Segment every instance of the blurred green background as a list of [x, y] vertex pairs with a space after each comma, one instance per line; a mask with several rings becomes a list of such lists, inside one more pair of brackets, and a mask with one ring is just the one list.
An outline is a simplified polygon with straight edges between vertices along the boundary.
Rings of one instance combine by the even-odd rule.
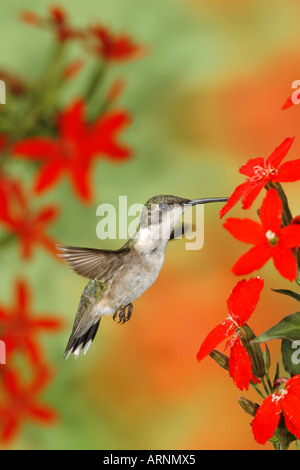
[[[124, 241], [113, 240], [99, 241], [96, 236], [96, 207], [103, 202], [118, 205], [119, 195], [128, 195], [128, 204], [142, 203], [155, 194], [173, 194], [184, 197], [228, 196], [242, 180], [237, 168], [251, 157], [266, 156], [288, 136], [297, 136], [290, 154], [295, 159], [300, 153], [299, 111], [298, 106], [283, 112], [280, 107], [291, 93], [291, 83], [300, 76], [300, 4], [295, 0], [247, 0], [241, 1], [205, 0], [84, 0], [66, 0], [56, 3], [64, 7], [75, 25], [83, 26], [101, 21], [115, 31], [128, 32], [137, 42], [148, 46], [148, 55], [136, 61], [113, 66], [106, 77], [107, 84], [117, 77], [125, 79], [126, 87], [118, 105], [132, 113], [133, 123], [121, 136], [134, 149], [131, 161], [115, 164], [105, 158], [97, 163], [93, 177], [95, 200], [91, 206], [82, 205], [74, 196], [67, 181], [63, 180], [58, 187], [39, 198], [36, 205], [51, 202], [61, 205], [61, 216], [50, 233], [61, 243], [93, 247], [118, 248]], [[62, 356], [73, 322], [80, 296], [87, 282], [37, 248], [33, 262], [20, 262], [19, 252], [13, 245], [1, 251], [0, 282], [1, 303], [12, 304], [14, 278], [24, 276], [33, 288], [33, 312], [51, 312], [64, 320], [65, 328], [59, 334], [42, 336], [43, 344], [57, 375], [43, 396], [43, 401], [51, 403], [60, 413], [58, 425], [43, 427], [31, 423], [25, 424], [11, 448], [32, 449], [253, 449], [262, 447], [255, 444], [251, 433], [250, 420], [235, 400], [240, 393], [228, 377], [210, 358], [200, 364], [195, 360], [198, 349], [209, 330], [227, 316], [226, 299], [238, 279], [229, 270], [247, 247], [233, 240], [223, 228], [218, 216], [219, 206], [209, 205], [205, 210], [205, 247], [199, 251], [186, 251], [184, 241], [176, 241], [169, 245], [165, 263], [157, 282], [135, 303], [132, 320], [121, 327], [109, 318], [104, 318], [94, 343], [86, 356], [65, 361]], [[49, 57], [52, 34], [19, 22], [19, 11], [29, 9], [44, 16], [51, 2], [46, 0], [1, 0], [0, 33], [0, 66], [17, 72], [29, 78], [37, 76]], [[269, 264], [260, 271], [266, 282], [264, 294], [251, 323], [257, 335], [295, 309], [294, 302], [270, 292], [270, 288], [291, 288]], [[90, 63], [78, 78], [69, 84], [61, 98], [63, 104], [76, 96], [87, 79]], [[286, 187], [294, 216], [300, 212], [299, 186], [287, 183]], [[14, 165], [14, 174], [30, 181], [31, 173], [26, 174], [26, 166], [19, 162]], [[235, 217], [255, 216], [258, 204], [245, 215], [238, 206], [231, 212]], [[274, 364], [279, 355], [279, 343], [270, 345]], [[70, 58], [79, 53], [73, 45], [69, 49]], [[242, 396], [259, 399], [252, 391]]]

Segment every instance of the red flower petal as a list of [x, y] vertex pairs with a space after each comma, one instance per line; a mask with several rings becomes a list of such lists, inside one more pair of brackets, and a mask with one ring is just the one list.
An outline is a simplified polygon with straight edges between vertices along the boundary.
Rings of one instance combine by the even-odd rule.
[[75, 167], [75, 165], [72, 169], [71, 176], [71, 180], [73, 184], [73, 186], [76, 192], [83, 202], [87, 202], [91, 200], [92, 198], [91, 191], [90, 186], [91, 188], [90, 181], [89, 168], [85, 167], [85, 168], [79, 166]]
[[51, 407], [43, 405], [31, 405], [28, 409], [28, 411], [31, 415], [39, 420], [47, 423], [51, 423], [57, 420], [57, 414]]
[[279, 242], [273, 249], [272, 253], [274, 265], [281, 275], [287, 279], [291, 281], [295, 280], [297, 276], [297, 264], [296, 259], [294, 255], [291, 250], [284, 245]]
[[61, 329], [61, 328], [63, 324], [61, 320], [54, 319], [51, 317], [43, 317], [32, 321], [33, 326], [36, 328], [40, 328], [44, 330], [52, 331], [55, 330], [55, 331]]
[[94, 125], [91, 132], [90, 139], [95, 153], [99, 152], [114, 158], [125, 158], [129, 156], [130, 152], [128, 148], [116, 141], [116, 134], [131, 122], [130, 117], [125, 111], [120, 111], [118, 112], [108, 113], [97, 120]]
[[67, 21], [67, 16], [64, 10], [60, 7], [51, 7], [50, 10], [50, 14], [57, 23], [63, 23]]
[[286, 138], [272, 153], [267, 159], [266, 161], [267, 165], [269, 164], [276, 168], [278, 168], [278, 167], [287, 154], [294, 141], [295, 137], [291, 137], [293, 138]]
[[248, 274], [254, 271], [259, 269], [271, 258], [272, 254], [272, 250], [270, 246], [266, 243], [262, 244], [256, 246], [252, 248], [247, 252], [239, 258], [239, 259], [232, 268], [232, 272], [238, 275]]
[[262, 227], [259, 223], [249, 219], [228, 218], [222, 226], [231, 233], [236, 239], [241, 241], [245, 243], [253, 244], [257, 244], [263, 242], [265, 238], [264, 232]]
[[286, 424], [289, 431], [296, 435], [299, 440], [300, 436], [300, 375], [295, 375], [290, 379], [286, 382], [285, 389], [287, 393], [282, 399], [282, 407], [284, 414]]
[[300, 439], [300, 426], [298, 421], [297, 420], [297, 425], [295, 425], [294, 421], [285, 414], [284, 416], [287, 429], [299, 439]]
[[244, 196], [242, 200], [242, 208], [245, 209], [249, 209], [254, 201], [257, 197], [266, 184], [266, 180], [262, 180], [256, 183], [252, 183], [247, 192]]
[[56, 207], [50, 206], [52, 207], [47, 207], [40, 211], [37, 215], [35, 219], [35, 222], [38, 223], [47, 224], [52, 222], [57, 218], [58, 214], [58, 210]]
[[249, 177], [252, 177], [254, 174], [254, 169], [256, 166], [263, 167], [265, 162], [264, 158], [260, 157], [252, 159], [251, 159], [244, 165], [240, 167], [239, 172]]
[[269, 229], [276, 234], [281, 229], [282, 213], [282, 203], [280, 197], [275, 189], [271, 189], [267, 191], [267, 194], [264, 199], [261, 206], [259, 215], [264, 229], [265, 234]]
[[36, 374], [33, 380], [28, 389], [30, 395], [39, 393], [43, 390], [53, 376], [53, 372], [48, 366], [42, 365], [36, 370]]
[[290, 97], [289, 96], [283, 105], [282, 105], [281, 109], [284, 110], [289, 108], [293, 106], [294, 104], [292, 100], [292, 94]]
[[281, 405], [281, 400], [274, 399], [273, 395], [269, 395], [263, 402], [256, 412], [255, 416], [252, 422], [252, 430], [255, 440], [260, 444], [265, 444], [273, 435], [278, 425], [280, 419]]
[[274, 179], [273, 177], [273, 181], [278, 182], [292, 182], [300, 180], [300, 159], [297, 160], [289, 161], [282, 164], [279, 169], [278, 172], [277, 177], [276, 175]]
[[[38, 343], [34, 340], [29, 337], [23, 339], [24, 344], [24, 348], [26, 351], [30, 360], [32, 365], [35, 366], [42, 364], [43, 358], [42, 350]], [[20, 349], [20, 345], [16, 344], [15, 346], [18, 350]]]
[[36, 193], [39, 193], [48, 188], [52, 187], [57, 182], [61, 175], [63, 170], [62, 165], [61, 165], [57, 162], [51, 162], [40, 169], [37, 177], [35, 182], [35, 186], [34, 188]]
[[26, 285], [25, 281], [18, 281], [16, 284], [16, 294], [18, 310], [20, 314], [25, 315], [26, 315], [25, 312], [29, 303], [29, 292]]
[[19, 392], [20, 387], [17, 375], [13, 370], [6, 370], [2, 377], [3, 384], [6, 391], [11, 395], [17, 395]]
[[285, 385], [285, 389], [289, 392], [287, 393], [292, 393], [300, 397], [300, 375], [295, 375], [287, 381]]
[[235, 342], [231, 348], [229, 360], [229, 374], [233, 379], [236, 386], [241, 390], [245, 389], [248, 390], [252, 374], [251, 360], [248, 354], [242, 344], [240, 338], [236, 338]]
[[255, 309], [257, 304], [259, 300], [260, 294], [263, 288], [264, 284], [264, 280], [258, 277], [256, 278], [252, 278], [247, 281], [245, 279], [238, 282], [227, 301], [228, 309], [234, 320], [238, 320], [239, 326], [244, 326], [245, 323], [249, 318]]
[[249, 186], [249, 182], [245, 182], [237, 186], [237, 187], [226, 203], [220, 211], [219, 214], [221, 219], [238, 201], [239, 201], [244, 194], [246, 190]]
[[207, 336], [201, 346], [197, 356], [198, 361], [202, 360], [205, 357], [220, 343], [233, 333], [236, 327], [234, 323], [230, 320], [226, 320], [221, 324], [217, 325]]
[[85, 107], [83, 100], [78, 100], [71, 104], [64, 112], [60, 114], [59, 119], [59, 125], [60, 133], [61, 137], [67, 141], [71, 141], [78, 140], [82, 139], [86, 131], [86, 126], [84, 121]]
[[282, 241], [287, 247], [292, 248], [299, 246], [300, 246], [300, 225], [293, 224], [282, 228], [280, 235], [280, 237]]
[[[3, 424], [2, 428], [0, 432], [1, 440], [2, 442], [7, 443], [11, 441], [17, 433], [19, 429], [20, 425], [20, 420], [15, 417], [12, 416], [8, 418], [10, 419], [3, 419]], [[1, 418], [1, 413], [0, 416]]]
[[49, 138], [44, 138], [34, 137], [32, 138], [28, 138], [20, 141], [15, 144], [12, 148], [13, 153], [24, 158], [33, 159], [33, 160], [50, 159], [57, 151], [57, 147], [53, 140]]

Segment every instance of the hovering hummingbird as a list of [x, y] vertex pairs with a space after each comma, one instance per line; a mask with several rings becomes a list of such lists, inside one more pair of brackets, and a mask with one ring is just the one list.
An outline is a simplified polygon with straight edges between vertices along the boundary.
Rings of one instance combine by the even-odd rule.
[[73, 327], [64, 355], [67, 359], [72, 352], [77, 358], [81, 351], [85, 354], [95, 338], [101, 319], [103, 315], [113, 315], [113, 319], [123, 324], [130, 319], [133, 311], [132, 302], [151, 286], [158, 276], [163, 264], [168, 241], [174, 237], [174, 230], [176, 225], [185, 211], [194, 205], [215, 202], [226, 202], [228, 198], [208, 198], [191, 200], [169, 195], [158, 195], [148, 200], [142, 210], [139, 225], [135, 234], [119, 250], [107, 250], [66, 246], [61, 245], [57, 246], [59, 256], [63, 258], [76, 273], [90, 279], [82, 294], [79, 304]]

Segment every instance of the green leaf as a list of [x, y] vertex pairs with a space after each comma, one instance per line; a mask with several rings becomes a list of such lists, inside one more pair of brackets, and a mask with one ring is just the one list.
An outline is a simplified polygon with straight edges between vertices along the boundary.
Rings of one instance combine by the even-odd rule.
[[272, 291], [289, 296], [293, 298], [299, 302], [300, 302], [300, 293], [298, 293], [285, 289], [271, 289]]
[[283, 364], [286, 371], [292, 375], [300, 374], [300, 340], [294, 341], [283, 339], [281, 345], [281, 351]]
[[288, 339], [292, 341], [295, 340], [300, 340], [300, 312], [296, 312], [287, 316], [274, 326], [251, 341], [254, 343], [260, 343], [275, 339]]

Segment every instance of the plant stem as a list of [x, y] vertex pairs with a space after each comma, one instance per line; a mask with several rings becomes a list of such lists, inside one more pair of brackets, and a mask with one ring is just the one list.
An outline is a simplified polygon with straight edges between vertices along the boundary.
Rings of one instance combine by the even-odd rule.
[[287, 198], [281, 184], [276, 182], [277, 183], [272, 183], [273, 187], [276, 189], [281, 200], [283, 205], [283, 225], [286, 226], [290, 224], [293, 218], [292, 214], [290, 210]]
[[258, 385], [256, 384], [250, 383], [250, 387], [251, 385], [252, 387], [263, 399], [266, 398], [265, 396], [258, 387]]
[[91, 76], [90, 82], [87, 87], [86, 91], [85, 96], [86, 101], [91, 101], [98, 87], [100, 81], [103, 80], [103, 77], [105, 73], [106, 69], [105, 65], [103, 64], [98, 63], [93, 71], [92, 75]]
[[266, 372], [265, 378], [266, 376], [267, 383], [269, 387], [270, 392], [271, 394], [273, 393], [273, 389], [269, 376], [268, 372]]
[[262, 384], [267, 396], [271, 393], [270, 392], [265, 382], [264, 377], [262, 377], [261, 380]]

